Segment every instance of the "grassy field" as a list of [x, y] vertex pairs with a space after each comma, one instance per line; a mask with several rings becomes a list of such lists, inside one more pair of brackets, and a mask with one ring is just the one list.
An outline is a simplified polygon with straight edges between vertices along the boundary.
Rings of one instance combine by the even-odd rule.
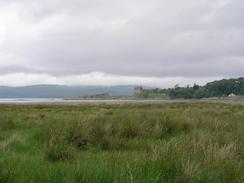
[[193, 103], [191, 104], [182, 104], [142, 105], [138, 104], [130, 105], [92, 105], [70, 106], [51, 106], [38, 105], [28, 106], [0, 105], [0, 183], [71, 183], [126, 182], [137, 183], [162, 182], [189, 183], [193, 182], [212, 183], [218, 182], [229, 183], [244, 183], [244, 106], [234, 106], [222, 104]]

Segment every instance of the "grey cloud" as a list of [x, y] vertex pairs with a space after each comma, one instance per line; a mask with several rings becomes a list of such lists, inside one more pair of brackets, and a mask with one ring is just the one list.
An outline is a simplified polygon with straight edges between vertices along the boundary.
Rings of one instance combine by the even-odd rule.
[[2, 75], [19, 72], [31, 73], [32, 72], [39, 72], [35, 70], [32, 70], [34, 69], [18, 66], [0, 66], [0, 71], [1, 75]]
[[[208, 0], [201, 1], [189, 0], [176, 1], [168, 0], [139, 0], [134, 1], [124, 0], [109, 0], [105, 1], [97, 0], [92, 1], [84, 0], [45, 0], [41, 1], [31, 0], [16, 1], [18, 0], [0, 1], [2, 10], [14, 4], [11, 10], [17, 14], [9, 23], [5, 23], [6, 30], [2, 44], [0, 40], [0, 49], [20, 60], [18, 64], [26, 67], [16, 69], [16, 64], [10, 64], [4, 69], [0, 68], [0, 72], [14, 72], [18, 71], [27, 72], [42, 72], [55, 75], [80, 74], [97, 71], [121, 75], [153, 76], [168, 77], [214, 77], [221, 76], [228, 77], [244, 75], [244, 54], [243, 50], [244, 44], [244, 25], [243, 12], [244, 4], [242, 0], [229, 1], [225, 0], [218, 0], [214, 1]], [[10, 24], [18, 17], [17, 26]], [[0, 56], [0, 67], [2, 61]]]

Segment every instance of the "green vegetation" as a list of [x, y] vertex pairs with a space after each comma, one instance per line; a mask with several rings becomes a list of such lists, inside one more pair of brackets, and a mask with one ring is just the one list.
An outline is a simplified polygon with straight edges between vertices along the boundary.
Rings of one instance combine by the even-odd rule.
[[167, 92], [164, 91], [166, 90], [158, 89], [160, 88], [150, 89], [144, 89], [141, 87], [140, 86], [138, 90], [138, 87], [136, 87], [134, 91], [134, 94], [133, 99], [168, 99]]
[[102, 93], [100, 94], [93, 95], [74, 97], [73, 97], [69, 99], [76, 100], [126, 100], [135, 99], [131, 96], [114, 96], [108, 93]]
[[244, 95], [244, 78], [240, 78], [236, 79], [225, 79], [218, 81], [213, 81], [215, 82], [208, 83], [204, 86], [195, 85], [192, 87], [181, 87], [177, 86], [173, 89], [169, 89], [168, 93], [171, 98], [183, 98], [187, 99], [196, 98], [200, 98], [219, 97], [225, 97], [231, 95]]
[[161, 99], [168, 98], [175, 99], [179, 98], [184, 99], [196, 99], [207, 98], [216, 97], [221, 98], [219, 97], [238, 96], [243, 96], [244, 94], [244, 78], [240, 78], [236, 79], [225, 79], [208, 83], [207, 84], [203, 86], [195, 85], [191, 87], [190, 86], [182, 87], [178, 86], [180, 85], [176, 85], [175, 88], [163, 89], [144, 89], [141, 87], [136, 87], [134, 94], [135, 97], [143, 99], [149, 98], [154, 99]]
[[27, 106], [13, 106], [4, 105], [0, 106], [0, 183], [46, 183], [121, 182], [145, 183], [152, 182], [180, 183], [189, 182], [209, 183], [218, 182], [239, 183], [244, 182], [244, 146], [244, 138], [243, 134], [244, 128], [244, 106], [234, 106], [222, 104], [199, 103], [183, 104], [141, 105], [137, 104], [123, 105], [92, 105], [70, 106], [39, 105]]

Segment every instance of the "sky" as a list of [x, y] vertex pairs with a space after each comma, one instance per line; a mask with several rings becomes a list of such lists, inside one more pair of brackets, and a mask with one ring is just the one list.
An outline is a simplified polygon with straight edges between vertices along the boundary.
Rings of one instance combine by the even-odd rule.
[[201, 84], [218, 79], [244, 76], [244, 0], [136, 0], [6, 0], [0, 0], [0, 85], [17, 86], [40, 84], [85, 85], [145, 85], [165, 88], [172, 87], [177, 84], [184, 85], [196, 83]]

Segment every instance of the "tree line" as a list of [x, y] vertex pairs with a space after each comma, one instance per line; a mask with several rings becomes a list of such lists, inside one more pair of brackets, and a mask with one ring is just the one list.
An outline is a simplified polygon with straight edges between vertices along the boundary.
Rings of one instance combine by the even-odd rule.
[[181, 87], [177, 85], [173, 88], [167, 89], [161, 91], [167, 93], [170, 98], [178, 98], [191, 99], [195, 98], [198, 99], [203, 98], [218, 97], [222, 97], [232, 95], [244, 95], [244, 78], [239, 78], [235, 79], [225, 79], [208, 83], [206, 85], [202, 86], [195, 84], [192, 86]]

